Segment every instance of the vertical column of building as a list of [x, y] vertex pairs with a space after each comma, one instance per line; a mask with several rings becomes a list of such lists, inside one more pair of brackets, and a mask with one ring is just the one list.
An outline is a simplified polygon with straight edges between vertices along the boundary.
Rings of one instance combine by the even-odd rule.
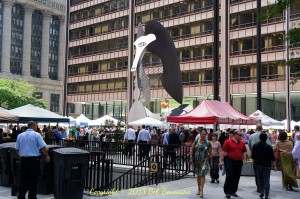
[[65, 36], [66, 32], [65, 31], [65, 16], [60, 16], [60, 20], [59, 35], [59, 41], [58, 62], [58, 79], [59, 81], [63, 81], [64, 79], [65, 67], [65, 44], [66, 46]]
[[3, 24], [2, 43], [2, 54], [1, 61], [2, 63], [1, 68], [2, 72], [6, 73], [10, 73], [10, 60], [11, 40], [11, 25], [12, 7], [15, 2], [14, 0], [4, 0], [2, 1], [4, 6], [3, 9]]
[[25, 12], [24, 19], [24, 29], [23, 50], [22, 61], [23, 65], [22, 72], [23, 75], [28, 76], [30, 75], [30, 70], [31, 52], [31, 39], [32, 21], [32, 14], [34, 9], [32, 6], [26, 5], [24, 7]]
[[50, 27], [50, 21], [51, 15], [49, 12], [45, 11], [43, 13], [43, 21], [42, 38], [42, 46], [41, 69], [41, 77], [44, 78], [48, 78], [49, 76], [48, 67], [49, 69], [49, 41], [50, 33], [49, 35]]
[[229, 31], [229, 20], [230, 16], [229, 9], [229, 0], [222, 0], [221, 3], [221, 78], [221, 101], [226, 102], [230, 102], [230, 97], [229, 80], [230, 82], [229, 73], [230, 68], [229, 63], [229, 50], [230, 52], [229, 45], [230, 36]]

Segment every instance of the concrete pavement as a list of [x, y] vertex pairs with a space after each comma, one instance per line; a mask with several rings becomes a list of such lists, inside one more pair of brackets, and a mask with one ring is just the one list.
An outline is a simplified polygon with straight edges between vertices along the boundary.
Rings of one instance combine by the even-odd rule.
[[[135, 199], [139, 198], [148, 199], [185, 199], [201, 198], [195, 194], [197, 190], [196, 180], [193, 176], [189, 175], [188, 176], [180, 180], [154, 185], [121, 191], [113, 191], [110, 196], [98, 196], [102, 193], [92, 192], [84, 194], [83, 198], [85, 199], [108, 198], [106, 199], [122, 198]], [[295, 191], [287, 191], [282, 188], [281, 179], [281, 172], [272, 172], [271, 177], [271, 182], [270, 199], [284, 199], [288, 198], [293, 199], [300, 198], [300, 190], [298, 189]], [[259, 195], [256, 191], [255, 181], [253, 177], [242, 176], [240, 180], [239, 188], [237, 194], [240, 196], [236, 199], [259, 199]], [[204, 191], [204, 198], [209, 199], [223, 199], [225, 196], [223, 192], [223, 184], [225, 179], [225, 175], [220, 177], [220, 184], [210, 184], [210, 176], [207, 176]], [[0, 187], [0, 199], [4, 199], [11, 198], [15, 199], [16, 197], [10, 196], [10, 188], [4, 187]], [[53, 195], [38, 195], [38, 198], [43, 199], [50, 199], [54, 198]]]

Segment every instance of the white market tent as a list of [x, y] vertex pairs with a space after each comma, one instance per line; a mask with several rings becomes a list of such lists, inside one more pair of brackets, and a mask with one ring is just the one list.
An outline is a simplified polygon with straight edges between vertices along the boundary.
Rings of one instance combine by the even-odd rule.
[[[295, 125], [300, 125], [298, 123], [293, 120], [290, 122], [290, 126], [292, 130], [293, 129]], [[281, 121], [284, 125], [284, 129], [287, 129], [287, 119], [286, 119], [282, 121]], [[283, 129], [283, 128], [282, 127], [282, 129]]]
[[76, 125], [76, 119], [71, 116], [70, 116], [66, 118], [69, 118], [70, 124], [71, 125]]
[[11, 113], [7, 110], [3, 108], [0, 107], [0, 120], [1, 122], [12, 121], [10, 122], [18, 121], [19, 119], [19, 117]]
[[102, 117], [94, 120], [92, 120], [89, 122], [89, 126], [103, 126], [105, 125], [107, 120], [109, 121], [113, 121], [113, 123], [115, 126], [118, 125], [119, 120], [116, 119], [108, 115], [106, 115]]
[[163, 126], [163, 122], [153, 118], [149, 117], [146, 117], [141, 119], [128, 123], [128, 125], [137, 126], [145, 125], [156, 126]]
[[7, 111], [10, 113], [19, 117], [19, 123], [31, 121], [40, 122], [65, 122], [69, 123], [69, 118], [66, 118], [58, 114], [42, 108], [40, 108], [30, 104], [28, 104], [23, 106]]
[[250, 117], [261, 120], [262, 125], [265, 126], [284, 126], [284, 123], [274, 119], [268, 116], [264, 113], [259, 110], [258, 110], [253, 113], [249, 115]]
[[91, 121], [91, 120], [87, 118], [87, 117], [82, 114], [75, 119], [76, 121], [76, 125], [84, 126], [88, 126]]

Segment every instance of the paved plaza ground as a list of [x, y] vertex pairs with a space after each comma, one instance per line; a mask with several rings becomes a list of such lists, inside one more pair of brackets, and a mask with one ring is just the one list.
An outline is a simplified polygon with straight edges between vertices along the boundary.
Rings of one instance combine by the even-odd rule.
[[[142, 187], [135, 189], [126, 190], [119, 192], [113, 192], [113, 195], [109, 196], [92, 196], [86, 193], [83, 197], [84, 199], [109, 198], [107, 199], [122, 198], [128, 198], [135, 199], [139, 198], [148, 199], [185, 199], [201, 198], [195, 194], [197, 190], [196, 179], [192, 175], [188, 175], [188, 176], [180, 180], [150, 186]], [[296, 199], [300, 198], [300, 188], [293, 192], [289, 191], [285, 191], [282, 187], [281, 180], [281, 172], [272, 172], [271, 177], [271, 182], [270, 199]], [[240, 181], [239, 188], [237, 194], [240, 196], [236, 199], [259, 199], [259, 195], [256, 191], [256, 185], [255, 187], [254, 177], [250, 177], [242, 176]], [[209, 199], [223, 199], [225, 196], [223, 192], [223, 184], [225, 179], [225, 175], [220, 177], [220, 184], [211, 184], [209, 176], [206, 177], [207, 182], [204, 189], [204, 198]], [[17, 198], [10, 196], [10, 188], [4, 187], [0, 187], [0, 199]], [[38, 195], [38, 198], [43, 199], [50, 199], [54, 198], [53, 195]], [[299, 179], [298, 182], [300, 183]]]

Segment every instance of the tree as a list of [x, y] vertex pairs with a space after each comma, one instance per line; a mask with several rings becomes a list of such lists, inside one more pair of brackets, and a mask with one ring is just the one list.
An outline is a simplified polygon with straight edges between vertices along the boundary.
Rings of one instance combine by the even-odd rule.
[[11, 109], [19, 107], [27, 104], [31, 104], [42, 108], [46, 108], [47, 107], [47, 103], [42, 99], [38, 99], [32, 95], [35, 93], [35, 86], [25, 81], [21, 81], [2, 78], [0, 78], [0, 107], [6, 108], [7, 109]]
[[[267, 13], [262, 13], [261, 18], [261, 20], [265, 20], [277, 17], [282, 15], [286, 9], [290, 6], [292, 6], [296, 3], [299, 3], [299, 0], [276, 0], [275, 4], [271, 4], [267, 6]], [[292, 27], [292, 28], [288, 30], [287, 34], [285, 35], [285, 39], [288, 39], [290, 48], [300, 47], [300, 27]], [[291, 56], [289, 61], [286, 64], [289, 66], [293, 66], [300, 65], [300, 60], [299, 58], [295, 58]], [[291, 84], [297, 83], [297, 79], [291, 80]], [[295, 77], [300, 77], [300, 72], [295, 73]]]

